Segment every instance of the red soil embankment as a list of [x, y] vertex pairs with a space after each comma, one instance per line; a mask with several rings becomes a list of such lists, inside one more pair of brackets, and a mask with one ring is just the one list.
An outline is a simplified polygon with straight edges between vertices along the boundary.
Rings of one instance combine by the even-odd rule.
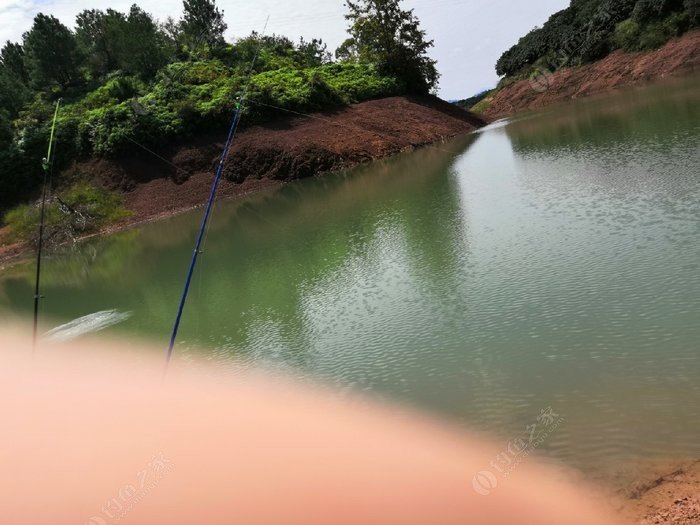
[[[222, 198], [241, 195], [288, 181], [349, 167], [426, 145], [472, 131], [486, 124], [483, 118], [434, 97], [392, 97], [357, 104], [307, 116], [280, 113], [280, 118], [271, 123], [243, 130], [238, 135], [228, 157], [219, 193]], [[119, 159], [95, 158], [77, 163], [63, 174], [67, 179], [86, 178], [123, 193], [125, 206], [133, 212], [129, 219], [108, 229], [119, 229], [138, 223], [167, 216], [199, 206], [206, 202], [219, 156], [223, 147], [223, 135], [197, 137], [189, 143], [154, 149], [153, 153], [140, 150]], [[21, 245], [3, 246], [0, 229], [0, 262], [23, 252]]]
[[507, 86], [496, 93], [484, 115], [488, 118], [499, 118], [525, 111], [533, 110], [564, 101], [606, 92], [620, 88], [667, 77], [687, 74], [700, 71], [700, 30], [696, 30], [669, 42], [657, 51], [630, 53], [616, 51], [596, 63], [578, 67], [562, 69], [550, 75], [540, 75], [533, 80], [523, 80]]
[[[346, 168], [469, 132], [485, 124], [482, 118], [435, 98], [392, 97], [358, 104], [310, 116], [285, 115], [271, 124], [246, 129], [238, 135], [228, 157], [220, 190], [221, 197], [244, 194], [273, 184]], [[122, 162], [96, 160], [77, 166], [78, 170], [128, 191], [125, 195], [125, 205], [135, 213], [131, 220], [140, 221], [164, 213], [168, 214], [203, 204], [208, 195], [214, 169], [223, 145], [221, 136], [200, 138], [195, 142], [163, 155], [181, 170], [177, 170], [150, 155]], [[161, 174], [152, 178], [153, 172]]]

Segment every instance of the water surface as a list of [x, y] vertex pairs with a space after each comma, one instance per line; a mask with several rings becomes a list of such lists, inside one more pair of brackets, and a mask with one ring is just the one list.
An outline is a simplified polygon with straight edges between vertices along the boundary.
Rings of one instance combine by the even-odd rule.
[[[234, 202], [218, 203], [184, 319], [175, 358], [186, 359], [195, 351], [224, 363], [235, 360], [279, 368], [378, 396], [408, 402], [507, 440], [516, 438], [549, 406], [566, 420], [541, 446], [541, 454], [587, 469], [611, 460], [700, 454], [700, 99], [697, 79], [577, 102], [488, 128], [465, 138], [342, 173], [303, 181]], [[199, 221], [199, 211], [82, 244], [46, 259], [44, 316], [47, 330], [99, 311], [131, 312], [127, 320], [102, 332], [138, 335], [166, 345]], [[0, 308], [3, 318], [31, 316], [32, 265], [22, 265], [0, 274]]]

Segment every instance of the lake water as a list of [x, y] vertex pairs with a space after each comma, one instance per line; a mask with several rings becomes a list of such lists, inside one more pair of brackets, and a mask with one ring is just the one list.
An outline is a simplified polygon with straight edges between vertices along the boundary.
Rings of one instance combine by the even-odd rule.
[[[184, 318], [175, 359], [188, 360], [195, 351], [226, 365], [234, 360], [263, 365], [418, 406], [505, 440], [517, 438], [548, 406], [566, 420], [540, 446], [541, 455], [588, 469], [610, 460], [699, 455], [700, 444], [700, 83], [694, 79], [578, 102], [493, 126], [473, 135], [346, 172], [303, 181], [237, 201], [218, 203]], [[137, 335], [166, 347], [201, 212], [196, 211], [105, 238], [94, 239], [46, 258], [43, 315], [46, 329], [98, 311], [115, 309], [132, 317], [100, 333]], [[10, 267], [0, 275], [0, 311], [3, 319], [31, 317], [33, 265]]]

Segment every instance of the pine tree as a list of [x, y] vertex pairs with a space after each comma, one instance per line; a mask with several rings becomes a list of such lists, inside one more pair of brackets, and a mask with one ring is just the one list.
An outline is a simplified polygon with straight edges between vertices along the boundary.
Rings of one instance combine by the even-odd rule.
[[214, 0], [183, 0], [184, 14], [181, 26], [184, 34], [187, 38], [191, 47], [195, 48], [202, 44], [208, 45], [210, 49], [214, 48], [222, 44], [224, 39], [223, 36], [227, 26], [223, 19], [224, 12], [218, 9]]
[[24, 45], [25, 63], [31, 83], [37, 88], [44, 89], [54, 82], [64, 89], [79, 79], [79, 67], [81, 59], [74, 34], [56, 18], [39, 13], [34, 20], [33, 27], [23, 35]]
[[0, 62], [7, 71], [10, 74], [18, 81], [26, 85], [29, 83], [29, 77], [24, 64], [24, 51], [21, 45], [7, 41], [5, 45], [0, 52]]

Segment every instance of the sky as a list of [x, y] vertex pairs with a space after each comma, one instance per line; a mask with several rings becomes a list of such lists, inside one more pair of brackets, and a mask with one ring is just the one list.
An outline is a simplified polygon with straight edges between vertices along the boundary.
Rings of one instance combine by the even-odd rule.
[[[445, 0], [403, 0], [404, 8], [413, 8], [428, 36], [436, 42], [430, 54], [437, 62], [441, 75], [439, 95], [448, 100], [466, 98], [495, 85], [498, 79], [493, 66], [500, 55], [531, 29], [544, 23], [550, 15], [566, 7], [569, 0]], [[302, 36], [306, 39], [322, 38], [333, 51], [346, 37], [347, 22], [344, 18], [345, 8], [342, 0], [216, 0], [217, 5], [223, 10], [228, 29], [226, 36], [228, 40], [247, 35], [254, 30], [261, 32], [269, 15], [267, 34], [283, 34], [295, 40]], [[0, 42], [7, 40], [20, 41], [22, 33], [31, 27], [33, 16], [40, 12], [54, 15], [70, 28], [74, 27], [76, 14], [85, 9], [94, 8], [105, 9], [109, 7], [126, 12], [134, 2], [161, 20], [171, 16], [177, 19], [182, 15], [182, 0], [0, 0]]]

